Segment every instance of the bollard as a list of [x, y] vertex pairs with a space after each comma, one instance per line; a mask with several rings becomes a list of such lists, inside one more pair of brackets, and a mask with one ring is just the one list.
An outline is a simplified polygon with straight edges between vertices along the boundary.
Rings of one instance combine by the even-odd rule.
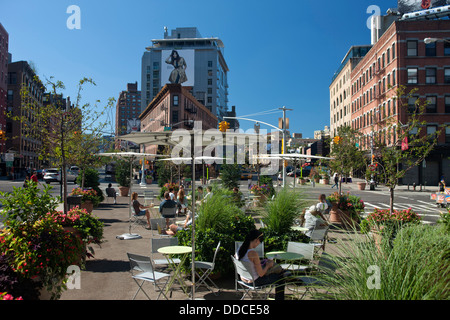
[[416, 183], [413, 183], [413, 189], [415, 192], [416, 188]]
[[407, 188], [408, 192], [410, 189], [410, 185], [408, 183]]

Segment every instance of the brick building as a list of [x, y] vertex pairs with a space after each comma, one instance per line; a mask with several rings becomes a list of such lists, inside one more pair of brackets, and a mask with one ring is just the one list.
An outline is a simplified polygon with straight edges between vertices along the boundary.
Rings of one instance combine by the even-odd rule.
[[[42, 142], [34, 137], [38, 136], [36, 132], [31, 132], [28, 130], [35, 130], [26, 127], [23, 122], [14, 120], [14, 117], [24, 117], [31, 122], [35, 122], [35, 115], [30, 112], [25, 113], [22, 107], [25, 103], [33, 105], [35, 110], [43, 107], [45, 88], [41, 81], [37, 78], [34, 71], [26, 61], [19, 61], [8, 64], [8, 81], [7, 110], [12, 113], [12, 117], [7, 117], [6, 122], [6, 149], [15, 154], [14, 165], [14, 171], [17, 173], [23, 173], [26, 168], [41, 168], [41, 162], [39, 155], [39, 151], [42, 146]], [[28, 100], [24, 102], [24, 98], [21, 95], [21, 88], [28, 89]]]
[[[0, 22], [0, 116], [0, 130], [6, 131], [6, 117], [3, 115], [7, 112], [6, 106], [7, 102], [7, 86], [8, 64], [8, 50], [9, 36], [7, 32]], [[0, 139], [0, 153], [6, 152], [5, 145], [5, 141]], [[4, 171], [3, 165], [1, 170]]]
[[[166, 84], [142, 113], [139, 117], [142, 132], [160, 132], [166, 130], [184, 129], [189, 130], [193, 129], [194, 125], [194, 121], [201, 121], [203, 130], [207, 130], [213, 128], [217, 128], [218, 122], [218, 118], [192, 95], [190, 91], [191, 87], [184, 87], [178, 84]], [[152, 153], [156, 153], [156, 147], [152, 146], [144, 152]]]
[[[416, 98], [430, 101], [422, 120], [425, 120], [427, 133], [432, 133], [441, 127], [450, 125], [450, 42], [444, 39], [450, 38], [450, 20], [424, 20], [420, 21], [395, 21], [390, 26], [354, 68], [351, 73], [351, 126], [364, 135], [360, 147], [370, 151], [372, 135], [376, 135], [388, 145], [394, 145], [396, 138], [387, 130], [387, 124], [394, 122], [400, 123], [407, 123], [407, 110], [399, 107], [399, 102], [394, 99], [399, 86], [406, 86], [405, 94], [417, 87], [418, 90], [413, 97], [401, 103], [413, 106]], [[438, 145], [423, 165], [411, 170], [403, 180], [404, 185], [414, 183], [432, 185], [436, 185], [442, 175], [450, 179], [450, 131], [447, 127], [439, 138]], [[437, 38], [440, 40], [428, 44], [424, 42], [424, 38]]]

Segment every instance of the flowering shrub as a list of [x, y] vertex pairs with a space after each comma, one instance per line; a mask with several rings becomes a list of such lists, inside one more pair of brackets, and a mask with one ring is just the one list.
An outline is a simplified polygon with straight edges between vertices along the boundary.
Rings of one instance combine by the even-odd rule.
[[[103, 225], [96, 217], [77, 207], [65, 214], [58, 212], [49, 213], [34, 222], [25, 221], [1, 232], [0, 237], [0, 250], [3, 264], [12, 275], [7, 279], [0, 279], [0, 290], [10, 290], [11, 285], [14, 288], [23, 285], [25, 279], [35, 279], [53, 293], [53, 297], [57, 297], [65, 286], [63, 283], [55, 283], [55, 279], [64, 279], [68, 266], [75, 265], [84, 266], [85, 256], [93, 256], [86, 251], [86, 244], [93, 243], [100, 244], [103, 237]], [[68, 227], [74, 228], [77, 232], [71, 231]], [[12, 284], [10, 278], [17, 278]]]
[[97, 192], [93, 189], [87, 189], [83, 190], [80, 188], [74, 188], [70, 194], [71, 196], [75, 196], [78, 195], [82, 196], [82, 202], [88, 201], [92, 201], [95, 207], [96, 206], [101, 202], [101, 199]]
[[60, 279], [64, 278], [67, 268], [71, 265], [80, 264], [80, 258], [84, 252], [82, 241], [72, 233], [65, 231], [62, 225], [56, 223], [50, 214], [32, 223], [23, 223], [17, 226], [13, 229], [8, 229], [0, 234], [0, 248], [2, 253], [13, 272], [18, 273], [21, 278], [30, 279], [37, 279], [45, 286], [55, 293], [55, 295], [59, 294], [61, 287], [55, 286], [54, 279]]
[[257, 195], [269, 195], [271, 191], [270, 187], [266, 184], [261, 184], [263, 185], [252, 185], [250, 189], [251, 192]]
[[103, 241], [103, 223], [96, 217], [86, 211], [86, 209], [82, 209], [77, 206], [69, 210], [66, 215], [62, 212], [48, 213], [47, 215], [51, 216], [54, 222], [63, 226], [64, 227], [72, 227], [78, 231], [80, 237], [86, 245], [92, 243], [100, 245]]
[[394, 210], [391, 214], [389, 209], [380, 210], [376, 208], [373, 212], [368, 215], [366, 219], [369, 223], [373, 224], [378, 225], [393, 223], [417, 223], [421, 221], [421, 217], [410, 208], [405, 210]]
[[0, 292], [0, 300], [23, 300], [22, 297], [15, 298], [10, 294], [9, 294], [6, 292]]
[[164, 193], [168, 191], [169, 191], [170, 188], [173, 188], [175, 195], [179, 190], [179, 185], [176, 183], [167, 183], [163, 185], [163, 186], [160, 190], [160, 198], [163, 199], [164, 197]]
[[338, 209], [345, 211], [354, 216], [357, 217], [364, 211], [365, 205], [363, 200], [358, 197], [353, 195], [348, 194], [340, 194], [339, 192], [335, 192], [326, 198], [332, 203], [337, 203]]

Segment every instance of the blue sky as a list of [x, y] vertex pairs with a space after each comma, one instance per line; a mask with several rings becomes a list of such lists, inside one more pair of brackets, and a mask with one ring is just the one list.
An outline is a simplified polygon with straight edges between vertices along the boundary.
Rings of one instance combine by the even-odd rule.
[[[96, 87], [87, 87], [83, 92], [83, 102], [94, 104], [96, 100], [101, 100], [100, 105], [105, 105], [109, 97], [117, 98], [120, 92], [126, 89], [126, 84], [137, 81], [140, 89], [141, 57], [147, 46], [151, 45], [151, 39], [163, 38], [164, 26], [170, 30], [179, 27], [197, 27], [203, 37], [219, 37], [225, 43], [225, 58], [229, 67], [229, 106], [235, 105], [239, 116], [249, 115], [286, 106], [294, 110], [288, 112], [292, 132], [302, 133], [304, 137], [313, 137], [313, 132], [329, 124], [329, 86], [333, 75], [350, 46], [370, 44], [370, 32], [365, 23], [372, 13], [366, 13], [370, 4], [379, 6], [383, 15], [388, 8], [397, 7], [397, 0], [325, 0], [321, 1], [285, 0], [274, 1], [260, 0], [171, 0], [123, 1], [49, 0], [40, 1], [24, 0], [0, 0], [0, 21], [9, 33], [9, 49], [14, 61], [24, 60], [33, 62], [40, 77], [53, 77], [64, 82], [66, 86], [65, 95], [75, 98], [77, 82], [84, 77], [91, 77], [96, 83]], [[81, 10], [81, 30], [69, 30], [65, 22], [71, 15], [65, 12], [70, 5], [78, 5]], [[255, 119], [277, 125], [281, 113], [248, 116]], [[253, 123], [241, 120], [241, 126], [245, 129], [252, 127]]]

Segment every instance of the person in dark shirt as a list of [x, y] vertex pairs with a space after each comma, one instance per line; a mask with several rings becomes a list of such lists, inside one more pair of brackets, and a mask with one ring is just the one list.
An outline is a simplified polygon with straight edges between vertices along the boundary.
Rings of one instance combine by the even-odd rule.
[[147, 229], [151, 229], [150, 218], [150, 214], [149, 209], [148, 211], [149, 206], [145, 206], [141, 205], [139, 201], [137, 200], [138, 196], [139, 195], [135, 192], [133, 192], [131, 197], [132, 199], [132, 205], [135, 212], [135, 215], [140, 216], [145, 215], [147, 219]]
[[[166, 229], [169, 229], [170, 225], [170, 218], [174, 218], [176, 216], [176, 212], [177, 202], [176, 202], [172, 200], [171, 199], [169, 192], [165, 192], [164, 196], [164, 200], [160, 203], [159, 211], [166, 220]], [[163, 215], [163, 208], [174, 208], [173, 213], [168, 214], [164, 213]]]

